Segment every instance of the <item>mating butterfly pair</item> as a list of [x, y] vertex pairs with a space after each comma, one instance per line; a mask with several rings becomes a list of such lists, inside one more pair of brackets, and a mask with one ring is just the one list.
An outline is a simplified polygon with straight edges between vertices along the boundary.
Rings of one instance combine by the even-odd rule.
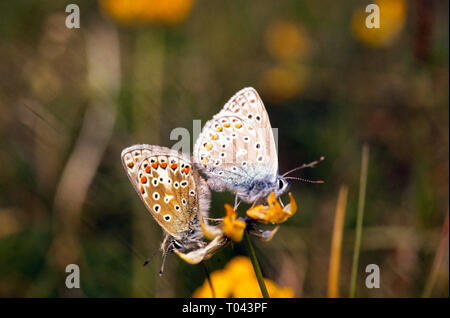
[[[147, 208], [165, 232], [165, 238], [161, 247], [165, 257], [168, 251], [174, 250], [183, 252], [192, 249], [205, 247], [204, 236], [201, 227], [208, 213], [210, 200], [210, 189], [220, 192], [227, 190], [235, 194], [237, 198], [249, 203], [255, 203], [264, 199], [273, 191], [278, 197], [285, 191], [288, 185], [285, 178], [278, 174], [278, 161], [275, 142], [267, 112], [261, 99], [254, 88], [244, 88], [234, 95], [225, 105], [222, 110], [206, 123], [194, 147], [193, 160], [178, 152], [164, 147], [148, 145], [137, 145], [124, 149], [121, 155], [123, 165], [133, 186]], [[207, 183], [197, 172], [202, 171], [207, 177]]]

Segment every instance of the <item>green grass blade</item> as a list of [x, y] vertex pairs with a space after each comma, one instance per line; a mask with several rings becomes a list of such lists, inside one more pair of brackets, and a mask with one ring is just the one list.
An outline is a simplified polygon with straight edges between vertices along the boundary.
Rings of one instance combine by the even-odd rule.
[[362, 233], [363, 220], [365, 201], [367, 180], [367, 176], [369, 161], [369, 148], [368, 144], [364, 144], [362, 151], [361, 171], [360, 178], [360, 184], [357, 215], [356, 233], [353, 259], [351, 277], [350, 288], [350, 292], [349, 297], [353, 298], [355, 297], [358, 268], [360, 249]]

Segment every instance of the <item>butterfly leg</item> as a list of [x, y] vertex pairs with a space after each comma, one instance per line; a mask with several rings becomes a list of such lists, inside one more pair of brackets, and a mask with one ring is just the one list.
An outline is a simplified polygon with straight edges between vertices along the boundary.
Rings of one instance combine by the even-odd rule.
[[280, 196], [279, 198], [278, 198], [278, 199], [283, 209], [284, 209], [285, 205], [283, 203]]
[[146, 266], [153, 258], [155, 254], [159, 251], [161, 251], [161, 246], [160, 248], [154, 251], [149, 258], [146, 258], [148, 259], [144, 262], [143, 266]]
[[262, 241], [267, 242], [271, 240], [279, 229], [279, 225], [277, 225], [274, 229], [270, 230], [262, 230], [254, 228], [250, 228], [249, 233], [256, 237]]
[[258, 201], [254, 201], [251, 206], [250, 209], [254, 208], [256, 206], [257, 202]]
[[163, 275], [164, 267], [166, 259], [168, 252], [172, 251], [174, 247], [174, 244], [172, 240], [167, 247], [167, 248], [163, 250], [163, 258], [161, 267], [159, 273], [160, 278]]
[[174, 243], [173, 239], [166, 233], [165, 234], [164, 239], [161, 245], [160, 250], [162, 250], [163, 254], [163, 258], [161, 268], [159, 274], [159, 276], [162, 276], [164, 268], [166, 257], [169, 251], [171, 251], [172, 248], [173, 250]]
[[239, 199], [238, 195], [236, 195], [235, 198], [234, 208], [232, 208], [236, 211], [241, 202]]
[[216, 222], [223, 222], [223, 218], [216, 218], [204, 217], [205, 220]]
[[169, 237], [169, 235], [165, 233], [163, 241], [159, 249], [155, 250], [151, 255], [144, 263], [143, 266], [149, 265], [148, 264], [153, 258], [158, 251], [165, 251], [165, 247], [167, 243], [167, 241]]

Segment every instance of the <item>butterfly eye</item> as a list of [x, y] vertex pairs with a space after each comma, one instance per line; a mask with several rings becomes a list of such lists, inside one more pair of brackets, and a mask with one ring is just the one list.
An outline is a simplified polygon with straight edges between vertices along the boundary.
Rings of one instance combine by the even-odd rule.
[[278, 182], [278, 189], [280, 190], [284, 187], [284, 183], [283, 180], [279, 179]]

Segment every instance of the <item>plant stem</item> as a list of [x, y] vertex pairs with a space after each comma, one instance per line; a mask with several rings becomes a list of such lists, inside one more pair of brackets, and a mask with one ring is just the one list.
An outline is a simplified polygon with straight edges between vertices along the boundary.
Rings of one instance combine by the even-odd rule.
[[260, 289], [262, 294], [264, 298], [270, 298], [265, 285], [262, 273], [260, 268], [259, 263], [257, 258], [251, 241], [247, 232], [248, 231], [244, 231], [244, 241], [255, 272]]
[[344, 223], [347, 201], [348, 192], [348, 188], [345, 184], [340, 188], [339, 192], [335, 215], [331, 246], [329, 269], [328, 288], [328, 298], [335, 298], [339, 297], [339, 276], [342, 242]]
[[352, 268], [350, 288], [350, 293], [349, 297], [354, 299], [355, 295], [357, 275], [361, 241], [364, 209], [366, 191], [367, 179], [367, 175], [369, 160], [369, 148], [368, 144], [363, 144], [361, 165], [360, 185], [358, 203], [357, 220], [356, 229], [356, 233], [354, 251]]
[[212, 295], [212, 298], [216, 298], [215, 293], [212, 282], [208, 269], [207, 269], [205, 261], [200, 262], [202, 263], [204, 271], [210, 286]]
[[423, 292], [422, 297], [426, 298], [430, 297], [434, 286], [438, 277], [440, 267], [445, 257], [446, 249], [448, 252], [449, 230], [449, 212], [447, 211], [446, 219], [445, 220], [442, 229], [440, 242], [436, 251], [435, 257], [434, 258], [429, 276], [426, 282], [425, 288]]

